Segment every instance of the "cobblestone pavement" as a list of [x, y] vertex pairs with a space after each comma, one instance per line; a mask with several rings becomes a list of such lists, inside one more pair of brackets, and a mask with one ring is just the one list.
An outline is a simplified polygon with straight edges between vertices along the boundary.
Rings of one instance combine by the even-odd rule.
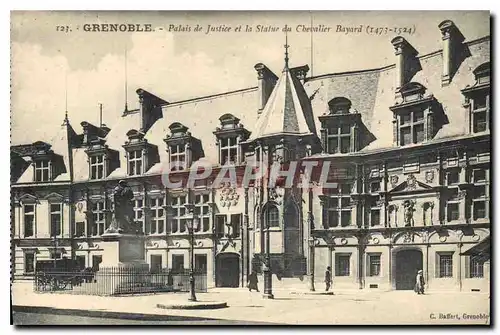
[[434, 292], [424, 295], [417, 295], [412, 291], [394, 291], [388, 292], [366, 291], [357, 291], [335, 292], [334, 296], [322, 295], [300, 294], [305, 292], [275, 291], [275, 300], [263, 299], [261, 293], [249, 292], [245, 289], [213, 289], [206, 293], [197, 293], [199, 301], [226, 301], [229, 307], [224, 309], [210, 310], [164, 310], [154, 307], [159, 303], [180, 303], [187, 300], [188, 295], [178, 293], [115, 297], [78, 296], [66, 294], [33, 293], [31, 285], [23, 284], [13, 284], [13, 305], [42, 306], [66, 309], [73, 309], [127, 313], [141, 313], [151, 315], [161, 315], [182, 316], [256, 322], [265, 322], [285, 324], [377, 325], [398, 324], [489, 324], [490, 302], [488, 294], [476, 293], [440, 293]]

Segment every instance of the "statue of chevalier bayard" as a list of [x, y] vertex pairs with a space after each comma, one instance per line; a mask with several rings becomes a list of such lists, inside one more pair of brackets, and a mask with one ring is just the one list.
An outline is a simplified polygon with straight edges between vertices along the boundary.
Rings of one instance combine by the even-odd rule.
[[134, 234], [138, 234], [142, 233], [142, 228], [134, 222], [133, 200], [134, 196], [131, 189], [124, 180], [120, 180], [118, 184], [113, 191], [113, 198], [114, 208], [110, 227], [106, 231], [106, 233]]

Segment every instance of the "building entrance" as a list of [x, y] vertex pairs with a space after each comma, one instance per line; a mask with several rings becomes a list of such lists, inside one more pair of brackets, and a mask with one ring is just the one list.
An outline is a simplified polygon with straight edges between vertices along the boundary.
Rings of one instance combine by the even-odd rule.
[[223, 253], [216, 256], [216, 287], [239, 287], [240, 265], [240, 258], [238, 254], [232, 253]]
[[411, 290], [414, 288], [417, 272], [422, 269], [423, 263], [423, 256], [421, 250], [410, 249], [412, 250], [403, 250], [396, 253], [395, 262], [395, 272], [394, 274], [395, 278], [396, 290]]

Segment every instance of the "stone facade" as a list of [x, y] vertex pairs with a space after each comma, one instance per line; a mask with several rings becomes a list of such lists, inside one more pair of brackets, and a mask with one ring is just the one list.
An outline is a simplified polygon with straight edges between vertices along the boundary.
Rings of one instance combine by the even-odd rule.
[[[135, 219], [143, 225], [146, 236], [146, 262], [155, 268], [188, 268], [190, 243], [186, 226], [186, 203], [194, 203], [200, 226], [195, 233], [195, 266], [207, 270], [208, 286], [243, 286], [251, 269], [261, 272], [268, 231], [272, 271], [277, 275], [276, 285], [306, 286], [313, 277], [319, 290], [327, 265], [332, 267], [334, 288], [375, 289], [412, 289], [417, 270], [423, 270], [429, 290], [489, 290], [489, 255], [461, 255], [490, 236], [490, 103], [489, 76], [490, 42], [488, 37], [465, 42], [450, 20], [441, 25], [455, 42], [448, 44], [448, 35], [443, 48], [426, 55], [418, 55], [418, 48], [401, 37], [392, 40], [397, 64], [371, 70], [306, 77], [308, 66], [289, 68], [287, 52], [283, 71], [278, 76], [261, 63], [256, 65], [258, 85], [252, 88], [184, 101], [169, 102], [141, 89], [137, 90], [140, 108], [127, 110], [111, 128], [82, 122], [82, 132], [75, 131], [67, 118], [53, 143], [38, 142], [12, 148], [12, 231], [14, 274], [16, 278], [28, 277], [36, 261], [58, 257], [75, 258], [87, 267], [95, 266], [106, 256], [100, 244], [102, 234], [111, 221], [111, 191], [121, 179], [126, 179], [135, 196]], [[318, 185], [312, 188], [270, 186], [264, 182], [245, 188], [227, 184], [212, 189], [215, 174], [226, 166], [236, 166], [238, 177], [251, 162], [277, 162], [316, 162], [320, 165], [331, 164], [327, 180], [337, 186], [328, 190]], [[210, 163], [215, 173], [195, 183], [193, 188], [165, 186], [166, 170], [170, 182], [185, 181], [198, 162]], [[467, 50], [467, 57], [459, 58], [450, 55]]]

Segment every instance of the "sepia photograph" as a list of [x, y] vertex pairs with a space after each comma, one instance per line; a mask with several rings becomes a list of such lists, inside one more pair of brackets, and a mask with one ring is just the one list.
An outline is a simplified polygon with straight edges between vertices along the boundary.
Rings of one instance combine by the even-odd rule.
[[310, 325], [344, 326], [431, 325], [491, 325], [491, 225], [492, 210], [491, 129], [491, 13], [484, 11], [10, 11], [10, 267], [11, 323], [15, 326], [60, 325], [253, 325], [257, 326]]

